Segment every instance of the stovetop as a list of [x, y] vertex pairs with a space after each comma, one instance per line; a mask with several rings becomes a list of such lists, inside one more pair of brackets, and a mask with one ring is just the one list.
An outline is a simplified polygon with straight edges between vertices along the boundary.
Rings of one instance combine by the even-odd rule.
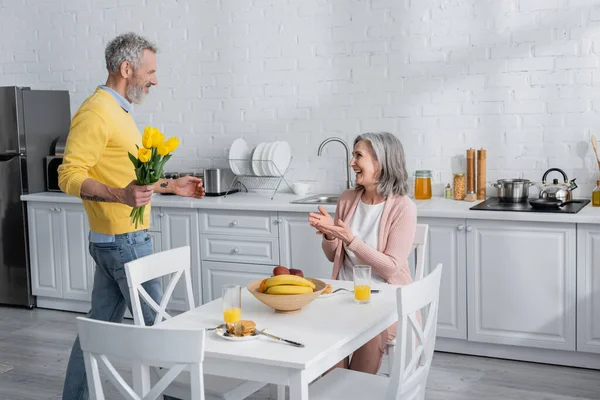
[[573, 214], [577, 213], [587, 205], [591, 201], [589, 200], [582, 199], [583, 203], [570, 203], [561, 208], [553, 209], [534, 209], [528, 202], [522, 203], [501, 203], [497, 197], [492, 197], [470, 208], [472, 210], [499, 211], [524, 212], [549, 213], [554, 213]]

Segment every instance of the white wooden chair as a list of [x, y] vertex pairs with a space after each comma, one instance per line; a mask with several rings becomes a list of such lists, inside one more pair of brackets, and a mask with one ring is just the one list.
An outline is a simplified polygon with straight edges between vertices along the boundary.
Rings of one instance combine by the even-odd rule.
[[[144, 321], [140, 299], [144, 300], [156, 313], [155, 324], [172, 317], [167, 311], [169, 301], [177, 283], [183, 277], [185, 288], [185, 299], [189, 310], [195, 308], [191, 279], [191, 252], [189, 246], [184, 246], [143, 257], [125, 264], [127, 278], [131, 300], [133, 317], [135, 325], [144, 325]], [[226, 378], [207, 375], [205, 379], [205, 390], [207, 400], [242, 400], [264, 387], [265, 383]], [[165, 289], [160, 305], [153, 300], [142, 286], [145, 281], [170, 275], [170, 280]], [[168, 395], [183, 400], [190, 399], [189, 382], [189, 374], [183, 373], [164, 393]], [[158, 379], [164, 374], [161, 368], [151, 368], [150, 372], [153, 381]], [[142, 384], [147, 385], [149, 377], [143, 376], [137, 378]]]
[[[95, 400], [105, 399], [100, 372], [101, 368], [110, 381], [119, 392], [122, 399], [133, 400], [153, 400], [159, 398], [167, 386], [186, 368], [190, 372], [191, 394], [194, 399], [204, 400], [203, 366], [205, 342], [205, 330], [169, 330], [100, 321], [78, 316], [77, 321], [79, 337], [84, 358], [90, 399]], [[133, 363], [148, 363], [165, 366], [165, 374], [145, 395], [135, 391], [123, 378], [110, 361], [109, 357], [127, 360]]]
[[[424, 400], [426, 384], [433, 356], [436, 335], [440, 284], [442, 272], [442, 264], [438, 264], [434, 271], [424, 278], [411, 284], [400, 287], [397, 292], [398, 310], [398, 331], [399, 349], [393, 354], [396, 358], [390, 378], [378, 375], [369, 374], [338, 368], [327, 374], [309, 387], [309, 399], [314, 400], [362, 400], [366, 399], [381, 400]], [[418, 321], [417, 312], [421, 312], [424, 320], [422, 326]], [[414, 334], [417, 339], [416, 343], [410, 339]]]
[[[415, 234], [413, 245], [415, 258], [415, 269], [413, 279], [415, 281], [421, 280], [425, 273], [424, 269], [425, 257], [425, 253], [428, 237], [428, 224], [417, 224]], [[394, 352], [396, 341], [395, 339], [386, 345], [385, 352], [387, 359], [388, 370], [387, 375], [391, 373], [393, 366], [393, 359], [395, 358], [389, 355]]]

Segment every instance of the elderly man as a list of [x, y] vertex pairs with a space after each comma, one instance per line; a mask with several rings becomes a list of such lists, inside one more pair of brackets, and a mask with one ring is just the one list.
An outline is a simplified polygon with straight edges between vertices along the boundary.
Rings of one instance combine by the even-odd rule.
[[[130, 213], [132, 208], [149, 204], [153, 193], [171, 193], [181, 196], [200, 198], [205, 195], [201, 179], [188, 176], [172, 181], [162, 179], [154, 185], [136, 185], [134, 168], [127, 153], [137, 154], [136, 145], [141, 146], [141, 135], [131, 114], [133, 104], [141, 104], [152, 86], [156, 85], [157, 49], [155, 45], [137, 34], [127, 33], [114, 38], [106, 47], [105, 55], [108, 78], [105, 85], [101, 85], [83, 103], [73, 118], [67, 141], [63, 163], [59, 169], [59, 186], [65, 193], [82, 198], [90, 225], [89, 250], [95, 262], [96, 266], [89, 318], [114, 322], [122, 322], [126, 306], [132, 309], [124, 267], [124, 263], [152, 254], [152, 242], [148, 234], [150, 206], [146, 207], [144, 223], [136, 229], [131, 222]], [[64, 385], [63, 400], [87, 399], [88, 395], [85, 368], [78, 337], [71, 352]], [[144, 283], [145, 290], [159, 304], [162, 296], [160, 282], [155, 280]], [[156, 313], [144, 303], [143, 315], [147, 325], [152, 324]]]

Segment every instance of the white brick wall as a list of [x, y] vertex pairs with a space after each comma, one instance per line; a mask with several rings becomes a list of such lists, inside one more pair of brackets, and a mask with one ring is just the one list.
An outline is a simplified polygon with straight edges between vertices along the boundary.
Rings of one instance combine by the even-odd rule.
[[328, 159], [315, 155], [320, 141], [335, 134], [349, 141], [361, 131], [386, 130], [394, 132], [404, 143], [409, 169], [432, 168], [442, 179], [439, 188], [451, 180], [451, 174], [462, 167], [466, 147], [488, 149], [488, 180], [521, 176], [538, 181], [546, 169], [559, 166], [580, 184], [579, 196], [588, 196], [599, 174], [589, 142], [591, 134], [600, 135], [600, 3], [596, 0], [387, 0], [353, 1], [325, 0], [73, 0], [20, 1], [0, 0], [0, 85], [24, 85], [42, 89], [67, 89], [71, 91], [72, 113], [106, 76], [102, 54], [107, 41], [118, 33], [133, 30], [148, 36], [159, 44], [159, 85], [134, 113], [140, 128], [149, 123], [160, 126], [166, 134], [182, 136], [184, 146], [170, 162], [169, 170], [193, 170], [224, 164], [230, 142], [243, 135], [252, 145], [283, 138], [293, 144], [294, 160], [288, 175], [291, 180], [328, 180], [317, 185], [319, 190], [337, 190], [344, 186], [343, 149], [334, 144], [327, 147]]

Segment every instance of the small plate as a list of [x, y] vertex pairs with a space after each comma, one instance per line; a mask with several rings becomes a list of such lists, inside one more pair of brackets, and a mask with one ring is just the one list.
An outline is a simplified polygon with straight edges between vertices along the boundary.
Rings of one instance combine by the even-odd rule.
[[228, 336], [224, 335], [225, 331], [221, 328], [217, 328], [216, 330], [215, 328], [215, 333], [222, 338], [227, 340], [239, 342], [254, 340], [261, 336], [260, 334], [256, 334], [247, 336], [240, 337], [234, 336]]

